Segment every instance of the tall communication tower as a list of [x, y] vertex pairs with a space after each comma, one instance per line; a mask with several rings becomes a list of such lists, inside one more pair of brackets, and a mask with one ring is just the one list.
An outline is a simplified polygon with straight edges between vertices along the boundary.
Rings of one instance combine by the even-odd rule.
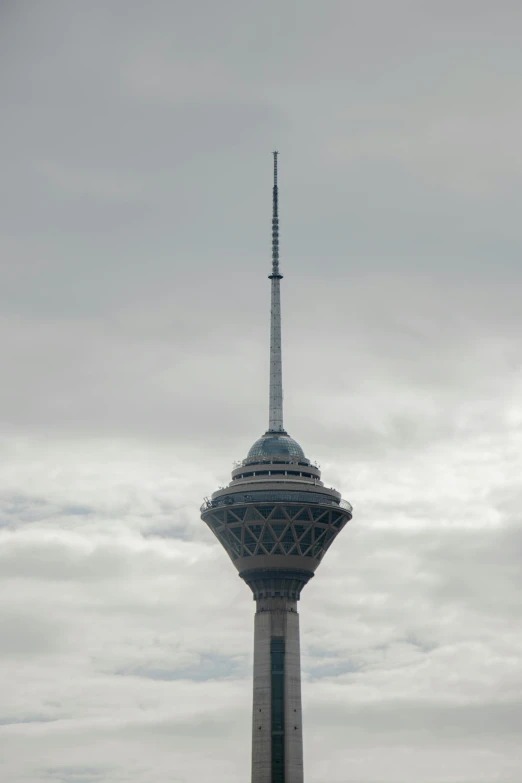
[[303, 783], [303, 755], [299, 620], [297, 605], [302, 589], [312, 577], [334, 539], [352, 517], [352, 506], [335, 490], [324, 487], [319, 468], [307, 459], [301, 447], [283, 428], [283, 412], [280, 290], [278, 188], [278, 153], [274, 152], [274, 175], [273, 196], [270, 342], [269, 427], [263, 436], [255, 442], [241, 464], [232, 471], [232, 479], [227, 488], [218, 490], [201, 507], [201, 517], [223, 545], [242, 578], [251, 589], [256, 602], [254, 652], [252, 743], [252, 783]]

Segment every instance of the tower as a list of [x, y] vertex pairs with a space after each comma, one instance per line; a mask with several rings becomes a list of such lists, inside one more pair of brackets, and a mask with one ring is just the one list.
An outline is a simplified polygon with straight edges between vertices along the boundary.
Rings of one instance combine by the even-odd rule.
[[232, 470], [232, 479], [228, 487], [214, 492], [201, 508], [201, 517], [223, 545], [242, 578], [251, 589], [256, 603], [254, 647], [252, 746], [252, 783], [303, 783], [303, 757], [299, 621], [297, 605], [302, 589], [313, 576], [329, 546], [352, 516], [352, 507], [337, 491], [324, 486], [319, 468], [307, 459], [301, 447], [283, 428], [283, 412], [280, 291], [278, 189], [278, 153], [274, 152], [271, 290], [269, 417], [269, 429], [251, 447], [246, 458]]

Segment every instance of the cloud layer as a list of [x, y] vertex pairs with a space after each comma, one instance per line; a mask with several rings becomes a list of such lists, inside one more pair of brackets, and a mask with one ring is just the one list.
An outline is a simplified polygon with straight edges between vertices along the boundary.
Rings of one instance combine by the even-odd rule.
[[0, 81], [3, 97], [3, 186], [0, 192], [2, 283], [0, 287], [0, 600], [2, 683], [0, 778], [11, 783], [240, 783], [249, 775], [253, 604], [248, 590], [198, 516], [201, 499], [228, 481], [232, 461], [243, 457], [267, 424], [270, 150], [280, 149], [285, 401], [287, 428], [355, 508], [355, 516], [302, 596], [306, 779], [311, 783], [519, 783], [522, 764], [521, 590], [522, 356], [520, 180], [520, 10], [519, 4], [378, 2], [154, 2], [68, 3], [51, 0], [35, 7], [5, 2], [0, 13]]

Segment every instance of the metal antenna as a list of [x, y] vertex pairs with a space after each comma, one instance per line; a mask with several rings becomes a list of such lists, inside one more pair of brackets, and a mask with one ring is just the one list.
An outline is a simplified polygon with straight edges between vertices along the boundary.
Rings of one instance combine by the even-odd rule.
[[283, 421], [282, 361], [281, 340], [280, 280], [284, 277], [279, 273], [279, 226], [278, 203], [278, 152], [274, 150], [274, 174], [272, 228], [272, 274], [268, 276], [271, 281], [271, 314], [270, 337], [270, 378], [269, 401], [269, 432], [284, 432]]
[[274, 168], [273, 175], [274, 180], [273, 189], [273, 204], [272, 227], [272, 276], [279, 274], [279, 226], [278, 203], [278, 151], [273, 152], [274, 159], [273, 168]]

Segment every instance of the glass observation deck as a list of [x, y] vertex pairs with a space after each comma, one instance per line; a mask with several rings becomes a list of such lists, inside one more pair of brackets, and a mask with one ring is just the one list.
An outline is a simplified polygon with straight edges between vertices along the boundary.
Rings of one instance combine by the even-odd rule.
[[[306, 502], [282, 503], [279, 496], [276, 502], [267, 501], [248, 505], [242, 503], [211, 505], [203, 505], [202, 518], [214, 533], [233, 561], [239, 558], [249, 558], [260, 555], [291, 555], [321, 560], [333, 540], [352, 516], [350, 504], [345, 502], [342, 506], [338, 504], [321, 502], [313, 505], [308, 498]], [[296, 567], [289, 563], [288, 568]]]

